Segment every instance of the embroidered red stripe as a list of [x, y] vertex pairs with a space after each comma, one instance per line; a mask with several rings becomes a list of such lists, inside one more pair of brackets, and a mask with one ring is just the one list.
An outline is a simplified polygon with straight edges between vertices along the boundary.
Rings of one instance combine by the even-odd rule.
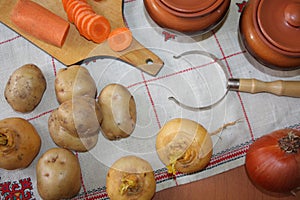
[[10, 42], [21, 37], [22, 36], [18, 36], [14, 37], [10, 39], [0, 42], [0, 45]]
[[[254, 140], [254, 136], [253, 134], [251, 125], [246, 112], [244, 104], [240, 95], [238, 91], [237, 94], [242, 107], [243, 113], [244, 115], [249, 129], [250, 135], [252, 139], [253, 140]], [[232, 76], [232, 74], [230, 66], [227, 60], [227, 57], [226, 57], [222, 47], [215, 32], [213, 30], [213, 35], [217, 43], [222, 55], [224, 59], [230, 75], [231, 78]]]

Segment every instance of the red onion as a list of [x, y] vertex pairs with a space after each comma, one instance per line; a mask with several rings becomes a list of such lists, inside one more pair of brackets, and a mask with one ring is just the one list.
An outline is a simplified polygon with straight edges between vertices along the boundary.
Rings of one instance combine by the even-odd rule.
[[249, 177], [254, 184], [268, 191], [272, 192], [283, 193], [292, 192], [300, 188], [300, 131], [293, 129], [281, 129], [268, 134], [263, 136], [255, 141], [250, 147], [248, 151], [246, 157], [245, 166]]

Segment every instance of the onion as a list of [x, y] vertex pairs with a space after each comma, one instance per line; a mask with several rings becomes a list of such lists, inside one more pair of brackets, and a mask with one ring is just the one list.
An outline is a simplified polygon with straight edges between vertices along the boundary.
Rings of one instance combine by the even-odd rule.
[[110, 200], [148, 200], [152, 199], [155, 193], [156, 189], [156, 183], [154, 173], [151, 164], [147, 161], [137, 156], [129, 155], [130, 156], [125, 156], [115, 161], [109, 169], [107, 174], [106, 181], [106, 191]]
[[245, 163], [246, 170], [249, 177], [256, 186], [260, 187], [265, 190], [270, 192], [283, 193], [293, 192], [300, 188], [300, 131], [293, 129], [281, 129], [268, 134], [263, 136], [255, 141], [250, 147], [247, 153]]
[[210, 162], [213, 150], [213, 146], [211, 137], [205, 128], [200, 124], [196, 122], [189, 119], [179, 118], [175, 118], [168, 121], [160, 130], [157, 135], [156, 142], [156, 147], [157, 153], [161, 161], [166, 165], [168, 172], [174, 174], [174, 176], [177, 172], [186, 173], [193, 173], [201, 170], [205, 168], [208, 164]]

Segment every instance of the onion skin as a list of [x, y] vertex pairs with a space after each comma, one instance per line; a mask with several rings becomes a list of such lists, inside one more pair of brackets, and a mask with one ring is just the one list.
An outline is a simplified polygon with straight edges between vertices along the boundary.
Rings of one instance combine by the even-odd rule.
[[250, 147], [247, 153], [245, 162], [245, 166], [247, 173], [249, 177], [255, 185], [265, 190], [270, 192], [281, 193], [288, 193], [293, 191], [300, 187], [300, 150], [298, 145], [296, 148], [297, 151], [292, 153], [288, 153], [280, 147], [279, 140], [292, 132], [296, 137], [300, 137], [300, 131], [293, 129], [280, 129], [268, 134], [263, 136], [255, 141]]

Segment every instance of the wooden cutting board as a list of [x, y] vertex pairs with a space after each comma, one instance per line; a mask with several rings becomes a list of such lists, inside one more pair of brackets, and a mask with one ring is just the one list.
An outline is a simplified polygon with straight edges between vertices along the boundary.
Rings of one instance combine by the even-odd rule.
[[[0, 21], [46, 52], [51, 55], [64, 64], [68, 66], [79, 63], [79, 62], [97, 57], [108, 57], [121, 60], [151, 75], [155, 76], [163, 66], [163, 61], [156, 55], [141, 44], [134, 38], [131, 46], [127, 49], [118, 53], [110, 49], [106, 41], [100, 44], [97, 44], [87, 40], [81, 36], [74, 25], [70, 23], [70, 29], [63, 47], [56, 47], [41, 41], [19, 30], [10, 20], [10, 13], [17, 1], [18, 0], [2, 0], [0, 3]], [[92, 0], [88, 0], [88, 2], [93, 8], [95, 12], [104, 16], [110, 21], [112, 29], [119, 27], [124, 27], [125, 25], [123, 17], [123, 4], [122, 0], [102, 0], [98, 1]], [[67, 16], [63, 8], [61, 0], [33, 0], [51, 11], [67, 20]]]

